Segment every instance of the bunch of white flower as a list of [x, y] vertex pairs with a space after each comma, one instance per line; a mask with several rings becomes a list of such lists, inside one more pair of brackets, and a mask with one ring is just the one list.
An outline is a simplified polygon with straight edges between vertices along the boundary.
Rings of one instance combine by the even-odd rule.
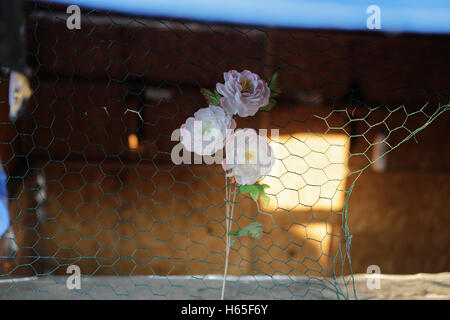
[[[200, 90], [210, 105], [206, 108], [201, 108], [181, 126], [180, 135], [180, 141], [186, 150], [202, 156], [212, 156], [225, 147], [226, 157], [222, 162], [222, 166], [225, 171], [226, 193], [226, 253], [223, 284], [222, 289], [222, 300], [224, 295], [230, 247], [234, 244], [238, 236], [250, 236], [256, 238], [261, 236], [263, 224], [255, 222], [241, 229], [231, 231], [232, 227], [235, 198], [238, 193], [248, 193], [255, 201], [261, 198], [266, 205], [269, 199], [263, 190], [269, 186], [256, 183], [270, 172], [275, 161], [273, 152], [265, 137], [258, 135], [254, 129], [245, 128], [236, 130], [236, 121], [232, 118], [236, 115], [243, 117], [253, 116], [261, 109], [268, 111], [276, 104], [274, 99], [280, 92], [276, 84], [276, 73], [272, 76], [268, 83], [261, 79], [258, 75], [247, 70], [240, 72], [232, 70], [224, 73], [225, 83], [218, 83], [214, 92], [206, 89]], [[231, 237], [235, 237], [232, 242]]]
[[227, 157], [222, 164], [225, 171], [232, 170], [227, 176], [235, 176], [236, 182], [241, 185], [252, 185], [269, 173], [274, 163], [273, 153], [265, 138], [256, 134], [256, 130], [251, 129], [235, 130], [236, 126], [233, 116], [247, 117], [255, 115], [257, 111], [269, 105], [272, 93], [278, 93], [277, 89], [273, 92], [267, 83], [256, 74], [246, 70], [242, 72], [233, 70], [224, 73], [225, 83], [217, 83], [215, 93], [203, 88], [202, 92], [210, 103], [209, 107], [200, 109], [181, 126], [180, 141], [186, 149], [199, 155], [212, 155], [226, 146]]

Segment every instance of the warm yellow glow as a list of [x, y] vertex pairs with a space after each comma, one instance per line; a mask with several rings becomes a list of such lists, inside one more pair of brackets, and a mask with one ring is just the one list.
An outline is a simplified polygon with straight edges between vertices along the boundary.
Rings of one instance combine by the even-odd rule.
[[305, 133], [288, 136], [280, 136], [278, 142], [274, 141], [270, 142], [275, 154], [276, 161], [271, 173], [260, 182], [271, 187], [265, 190], [271, 199], [267, 209], [272, 210], [279, 208], [287, 210], [307, 210], [311, 208], [327, 210], [342, 210], [345, 198], [344, 190], [345, 186], [345, 178], [348, 174], [347, 161], [349, 154], [349, 143], [348, 136], [343, 134], [327, 134], [322, 136]]
[[138, 138], [136, 134], [130, 134], [128, 137], [128, 141], [129, 149], [137, 149], [139, 145], [139, 143]]
[[331, 229], [331, 225], [325, 222], [313, 222], [305, 225], [293, 225], [289, 231], [292, 240], [302, 246], [302, 253], [307, 257], [313, 260], [318, 260], [322, 258], [327, 259], [323, 255], [330, 255], [331, 237], [332, 230]]

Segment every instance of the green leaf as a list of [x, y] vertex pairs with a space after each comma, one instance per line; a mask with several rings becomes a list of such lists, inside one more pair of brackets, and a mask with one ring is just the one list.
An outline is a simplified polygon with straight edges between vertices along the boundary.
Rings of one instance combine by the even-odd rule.
[[274, 98], [278, 96], [281, 92], [281, 91], [278, 87], [278, 74], [274, 73], [268, 82], [268, 85], [270, 89], [270, 97], [269, 104], [266, 106], [259, 109], [260, 110], [265, 111], [269, 111], [276, 105], [276, 101]]
[[221, 106], [220, 103], [221, 96], [219, 92], [215, 89], [214, 92], [208, 89], [202, 88], [200, 91], [201, 93], [205, 98], [208, 104], [216, 106]]
[[270, 79], [268, 83], [268, 85], [271, 90], [271, 98], [274, 97], [278, 96], [281, 92], [281, 91], [278, 87], [278, 78], [277, 80], [278, 74], [276, 73], [274, 73]]
[[253, 200], [257, 201], [260, 196], [263, 201], [266, 207], [269, 201], [269, 198], [265, 192], [265, 189], [270, 187], [266, 184], [254, 184], [252, 185], [239, 185], [239, 191], [242, 193], [249, 193]]
[[265, 194], [261, 194], [261, 198], [263, 201], [265, 207], [267, 207], [269, 203], [270, 198], [269, 198], [267, 194], [263, 193]]
[[241, 237], [250, 236], [254, 238], [258, 238], [261, 237], [263, 224], [262, 224], [258, 222], [254, 222], [250, 224], [244, 227], [244, 228], [229, 232], [228, 235], [236, 237], [232, 240], [231, 244], [233, 246], [237, 239], [237, 237]]
[[269, 103], [267, 106], [263, 107], [262, 107], [258, 110], [266, 111], [270, 111], [276, 104], [276, 100], [272, 98], [270, 98]]

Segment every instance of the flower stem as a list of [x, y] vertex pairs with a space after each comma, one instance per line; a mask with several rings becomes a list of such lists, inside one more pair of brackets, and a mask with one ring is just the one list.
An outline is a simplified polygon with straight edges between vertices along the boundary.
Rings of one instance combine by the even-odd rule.
[[225, 176], [225, 189], [226, 193], [225, 200], [226, 218], [225, 223], [226, 221], [226, 246], [225, 251], [226, 249], [226, 254], [224, 272], [222, 287], [221, 296], [221, 300], [224, 300], [225, 286], [227, 270], [228, 260], [228, 252], [229, 252], [228, 248], [229, 242], [228, 235], [229, 231], [228, 224], [229, 204], [228, 179], [226, 175]]
[[236, 185], [233, 193], [234, 194], [233, 199], [230, 204], [230, 198], [232, 186], [228, 184], [227, 176], [225, 178], [226, 192], [226, 249], [226, 253], [224, 271], [222, 287], [221, 296], [221, 300], [224, 300], [227, 272], [228, 272], [229, 256], [231, 244], [231, 237], [228, 233], [231, 231], [233, 215], [234, 211], [234, 206], [237, 193], [236, 190]]

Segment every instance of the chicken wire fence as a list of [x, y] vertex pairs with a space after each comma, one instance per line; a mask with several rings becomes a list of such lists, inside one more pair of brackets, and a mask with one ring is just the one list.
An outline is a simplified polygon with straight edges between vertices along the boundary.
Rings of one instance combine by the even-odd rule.
[[[1, 124], [7, 135], [2, 138], [2, 163], [7, 179], [11, 226], [2, 238], [1, 297], [14, 299], [41, 298], [219, 298], [225, 261], [225, 173], [219, 164], [173, 164], [170, 155], [175, 142], [171, 140], [172, 132], [199, 108], [207, 104], [200, 93], [201, 88], [214, 88], [228, 70], [251, 70], [267, 81], [276, 71], [282, 93], [273, 109], [259, 112], [254, 118], [237, 118], [238, 128], [278, 129], [278, 139], [269, 139], [277, 160], [272, 170], [261, 182], [267, 184], [268, 203], [254, 202], [248, 194], [237, 194], [232, 229], [237, 230], [257, 221], [262, 224], [262, 235], [257, 239], [245, 236], [236, 239], [230, 249], [226, 298], [313, 299], [356, 299], [350, 254], [352, 236], [348, 226], [350, 196], [359, 176], [370, 167], [383, 171], [383, 157], [424, 129], [448, 108], [437, 92], [421, 92], [412, 86], [397, 91], [389, 85], [399, 66], [415, 64], [407, 59], [408, 47], [398, 52], [393, 61], [387, 61], [377, 47], [384, 37], [363, 34], [297, 30], [282, 30], [260, 27], [209, 24], [187, 21], [122, 16], [110, 12], [82, 9], [81, 29], [69, 30], [66, 25], [67, 14], [61, 8], [34, 3], [27, 10], [27, 57], [32, 95], [23, 114], [14, 122], [3, 119]], [[77, 265], [82, 275], [81, 290], [70, 290], [66, 287], [67, 267]], [[382, 104], [391, 99], [404, 99], [406, 104]], [[410, 102], [417, 96], [429, 102], [419, 105]], [[365, 68], [368, 56], [380, 64]], [[3, 74], [0, 83], [4, 87], [9, 84], [9, 78]], [[0, 104], [6, 109], [8, 98], [0, 95]], [[365, 102], [374, 97], [381, 97], [375, 105]], [[370, 89], [359, 88], [369, 78]]]

